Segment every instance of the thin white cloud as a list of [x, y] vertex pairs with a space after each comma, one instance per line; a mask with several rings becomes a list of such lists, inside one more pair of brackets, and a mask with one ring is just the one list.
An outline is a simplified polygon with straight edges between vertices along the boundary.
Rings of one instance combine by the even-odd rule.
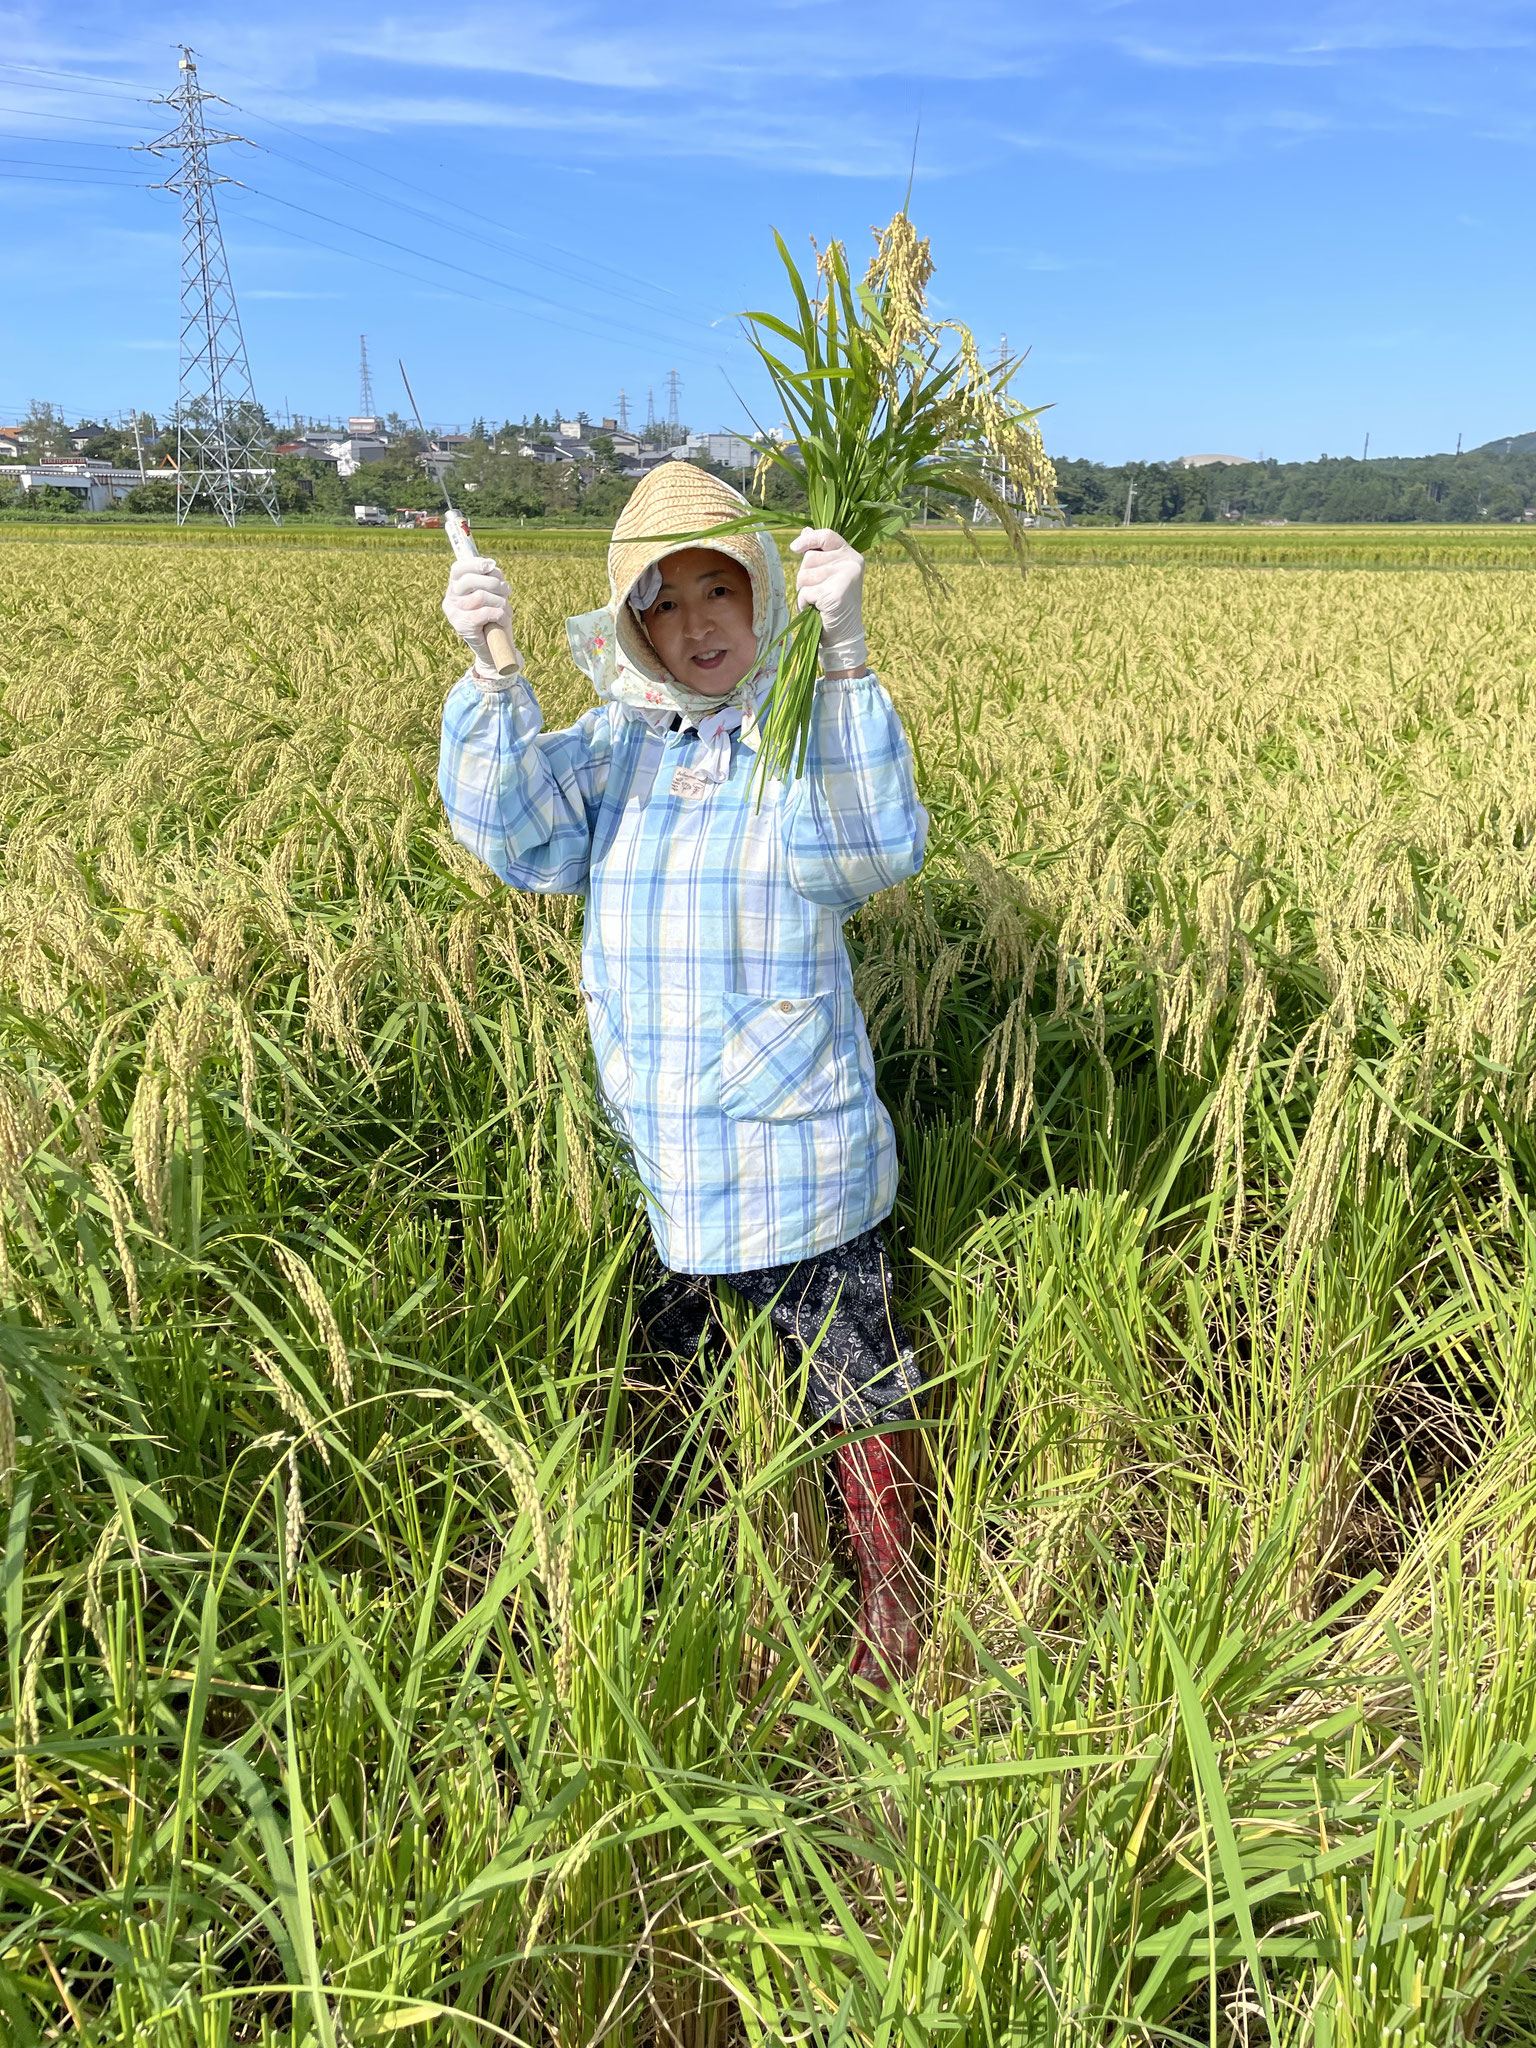
[[[593, 105], [360, 92], [346, 97], [310, 99], [303, 104], [303, 120], [308, 128], [382, 133], [445, 128], [518, 136], [558, 137], [567, 145], [584, 141], [595, 154], [610, 160], [638, 150], [655, 158], [720, 158], [782, 171], [818, 171], [832, 176], [889, 179], [906, 175], [912, 142], [873, 115], [849, 115], [835, 124], [813, 114], [768, 107], [748, 122], [719, 122], [703, 128], [678, 123], [668, 112], [652, 109], [619, 110]], [[283, 119], [296, 119], [298, 108], [284, 105]], [[936, 167], [924, 166], [928, 176], [940, 174]]]
[[[1444, 56], [1447, 129], [1526, 143], [1536, 32], [1529, 6], [1486, 0], [1286, 0], [1270, 10], [1211, 10], [1208, 0], [1107, 0], [1061, 11], [1013, 0], [851, 0], [835, 9], [784, 0], [722, 10], [716, 0], [664, 0], [637, 18], [603, 1], [475, 0], [448, 19], [419, 0], [336, 0], [324, 11], [204, 0], [197, 25], [205, 77], [245, 107], [311, 132], [524, 137], [533, 148], [557, 139], [573, 175], [622, 159], [725, 161], [767, 171], [889, 181], [905, 172], [910, 145], [905, 121], [924, 115], [920, 175], [940, 179], [996, 163], [1014, 147], [1107, 166], [1166, 167], [1224, 161], [1255, 144], [1281, 149], [1322, 131], [1415, 131], [1427, 53]], [[129, 24], [93, 0], [65, 36], [46, 0], [0, 7], [0, 47], [7, 59], [167, 89], [179, 20], [153, 0]], [[69, 96], [68, 82], [0, 71], [0, 101], [23, 90], [26, 104], [133, 127], [129, 102]], [[1486, 72], [1462, 74], [1459, 61], [1507, 58], [1490, 95]], [[143, 133], [163, 118], [146, 105]], [[1208, 103], [1191, 119], [1192, 91]]]

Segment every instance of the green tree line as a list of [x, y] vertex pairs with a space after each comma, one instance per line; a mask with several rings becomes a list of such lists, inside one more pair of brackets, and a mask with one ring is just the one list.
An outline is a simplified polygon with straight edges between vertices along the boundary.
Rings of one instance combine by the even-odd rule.
[[1072, 520], [1082, 523], [1120, 523], [1128, 510], [1132, 523], [1280, 520], [1327, 523], [1472, 523], [1521, 520], [1536, 504], [1536, 436], [1534, 432], [1460, 453], [1370, 459], [1324, 456], [1310, 462], [1257, 461], [1239, 466], [1213, 465], [1187, 469], [1174, 462], [1105, 464], [1057, 457], [1058, 502]]
[[[1059, 506], [1077, 524], [1130, 522], [1478, 523], [1519, 521], [1536, 511], [1536, 433], [1526, 433], [1458, 453], [1367, 459], [1324, 455], [1307, 462], [1260, 461], [1185, 469], [1177, 461], [1107, 464], [1056, 457]], [[451, 469], [451, 488], [466, 510], [479, 519], [611, 524], [635, 484], [622, 474], [610, 436], [589, 433], [592, 461], [577, 465], [540, 461], [519, 451], [526, 442], [549, 441], [557, 421], [539, 416], [496, 428], [480, 419]], [[442, 493], [420, 466], [423, 440], [392, 415], [389, 454], [344, 479], [319, 458], [276, 457], [278, 503], [283, 514], [347, 517], [358, 503], [393, 511], [438, 507]], [[30, 452], [68, 453], [67, 423], [53, 406], [34, 406], [25, 423]], [[124, 510], [158, 515], [176, 510], [175, 479], [154, 476], [127, 494]], [[112, 428], [80, 452], [127, 468], [139, 459], [131, 425]], [[175, 424], [143, 413], [138, 424], [146, 467], [175, 454]], [[799, 511], [794, 486], [781, 470], [768, 473], [765, 501], [777, 510]], [[80, 504], [74, 493], [54, 490], [27, 494], [28, 509], [73, 512]], [[0, 479], [0, 498], [16, 496]], [[279, 431], [262, 419], [274, 441]]]

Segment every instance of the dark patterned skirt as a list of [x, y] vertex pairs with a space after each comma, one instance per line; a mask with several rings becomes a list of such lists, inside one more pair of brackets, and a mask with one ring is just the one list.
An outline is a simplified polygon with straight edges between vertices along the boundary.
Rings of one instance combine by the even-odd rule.
[[766, 1310], [771, 1324], [795, 1366], [808, 1359], [807, 1402], [813, 1420], [831, 1420], [840, 1430], [904, 1426], [915, 1420], [920, 1388], [910, 1335], [893, 1310], [894, 1275], [881, 1230], [877, 1226], [833, 1249], [794, 1263], [720, 1276], [669, 1273], [642, 1303], [639, 1316], [644, 1346], [649, 1352], [692, 1359], [712, 1320], [714, 1281], [721, 1278], [756, 1309]]

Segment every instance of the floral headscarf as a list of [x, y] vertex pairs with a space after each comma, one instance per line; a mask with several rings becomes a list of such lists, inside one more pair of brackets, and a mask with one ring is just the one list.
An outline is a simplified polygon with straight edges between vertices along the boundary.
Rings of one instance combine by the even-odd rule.
[[[598, 696], [669, 724], [675, 715], [687, 729], [725, 708], [755, 711], [777, 673], [780, 640], [790, 618], [783, 574], [777, 548], [769, 541], [763, 548], [768, 591], [753, 591], [759, 601], [753, 609], [763, 619], [756, 636], [759, 661], [746, 677], [723, 697], [693, 690], [662, 671], [660, 676], [646, 674], [632, 662], [620, 642], [614, 604], [566, 620], [568, 641], [577, 666], [589, 677]], [[654, 601], [659, 582], [659, 566], [654, 564], [642, 571], [624, 597], [635, 619]]]
[[[662, 463], [640, 482], [616, 523], [608, 554], [610, 598], [605, 608], [566, 621], [572, 655], [601, 698], [616, 702], [657, 729], [670, 727], [675, 717], [684, 729], [748, 728], [777, 674], [779, 646], [790, 616], [782, 566], [775, 543], [757, 529], [725, 534], [713, 543], [695, 538], [750, 513], [748, 503], [733, 487], [692, 463]], [[746, 569], [751, 581], [758, 660], [752, 671], [723, 698], [693, 690], [670, 676], [651, 645], [640, 615], [654, 602], [660, 583], [659, 564], [690, 545], [710, 545]]]

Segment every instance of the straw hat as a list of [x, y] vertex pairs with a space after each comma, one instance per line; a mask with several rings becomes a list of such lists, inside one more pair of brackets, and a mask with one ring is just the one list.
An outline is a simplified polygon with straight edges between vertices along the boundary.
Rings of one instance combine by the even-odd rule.
[[752, 510], [746, 499], [731, 486], [687, 461], [671, 461], [660, 465], [641, 480], [616, 521], [608, 554], [611, 602], [619, 645], [631, 665], [655, 681], [671, 681], [638, 619], [625, 600], [640, 574], [680, 548], [666, 536], [681, 536], [681, 544], [707, 546], [739, 562], [748, 571], [753, 594], [753, 628], [762, 652], [770, 617], [773, 583], [762, 535], [746, 531], [700, 541], [693, 538], [700, 532], [738, 519]]

